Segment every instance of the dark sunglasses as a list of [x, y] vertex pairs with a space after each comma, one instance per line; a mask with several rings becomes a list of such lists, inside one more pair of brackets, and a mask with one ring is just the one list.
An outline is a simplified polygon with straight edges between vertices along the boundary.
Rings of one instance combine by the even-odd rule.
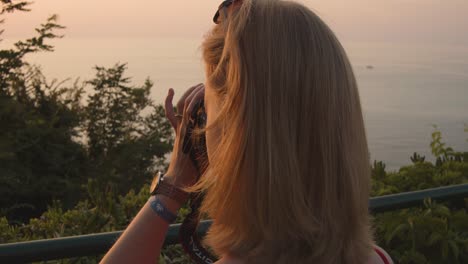
[[231, 5], [237, 1], [235, 0], [225, 0], [219, 5], [218, 9], [215, 14], [213, 18], [213, 22], [216, 24], [219, 24], [220, 22], [219, 18], [220, 16], [220, 11], [223, 10], [224, 12], [225, 17], [227, 17], [227, 13], [226, 8], [227, 8]]

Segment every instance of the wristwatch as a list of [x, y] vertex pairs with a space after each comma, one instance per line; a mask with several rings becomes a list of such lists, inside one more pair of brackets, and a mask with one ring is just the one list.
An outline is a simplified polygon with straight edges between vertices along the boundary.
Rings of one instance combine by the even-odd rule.
[[167, 197], [181, 204], [185, 203], [187, 201], [189, 197], [189, 193], [188, 193], [173, 185], [164, 180], [164, 175], [159, 172], [156, 175], [153, 179], [150, 189], [150, 194], [153, 195], [159, 194]]

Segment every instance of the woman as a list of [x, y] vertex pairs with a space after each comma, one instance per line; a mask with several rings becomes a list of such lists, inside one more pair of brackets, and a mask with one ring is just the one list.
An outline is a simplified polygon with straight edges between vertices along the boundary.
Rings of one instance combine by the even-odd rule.
[[[206, 84], [193, 87], [186, 92], [177, 106], [182, 112], [178, 115], [174, 114], [172, 104], [174, 92], [170, 89], [166, 102], [166, 114], [176, 131], [176, 140], [169, 168], [163, 180], [174, 187], [191, 191], [205, 191], [206, 195], [201, 210], [209, 215], [214, 221], [204, 240], [220, 258], [219, 263], [392, 263], [384, 250], [374, 247], [368, 211], [370, 171], [367, 143], [356, 81], [349, 61], [342, 47], [331, 30], [309, 9], [297, 3], [286, 1], [263, 0], [223, 1], [214, 19], [217, 23], [207, 36], [203, 44], [203, 56], [206, 67]], [[169, 224], [183, 201], [163, 194], [157, 194], [150, 199], [114, 246], [102, 261], [106, 263], [150, 263], [157, 259]], [[189, 115], [203, 97], [207, 115], [206, 137], [209, 166], [197, 183], [198, 173], [190, 159], [181, 149]]]

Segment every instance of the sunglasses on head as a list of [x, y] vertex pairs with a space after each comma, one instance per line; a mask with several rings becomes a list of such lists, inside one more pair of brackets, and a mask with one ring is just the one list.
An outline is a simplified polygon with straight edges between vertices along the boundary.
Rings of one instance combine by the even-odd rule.
[[227, 18], [227, 11], [226, 11], [228, 7], [232, 5], [232, 4], [236, 2], [240, 2], [242, 0], [225, 0], [219, 5], [218, 9], [215, 14], [213, 18], [213, 22], [216, 24], [219, 24], [220, 22], [220, 11], [223, 10], [225, 18], [226, 16]]

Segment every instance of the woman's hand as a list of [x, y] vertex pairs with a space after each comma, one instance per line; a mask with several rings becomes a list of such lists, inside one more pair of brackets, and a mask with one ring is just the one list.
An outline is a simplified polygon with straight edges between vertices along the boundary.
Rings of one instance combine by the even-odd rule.
[[174, 129], [176, 134], [173, 151], [171, 157], [169, 168], [165, 175], [165, 180], [178, 187], [189, 187], [195, 184], [199, 175], [199, 173], [196, 168], [188, 153], [182, 152], [182, 147], [189, 119], [194, 107], [196, 106], [199, 101], [203, 100], [205, 89], [204, 84], [199, 84], [192, 87], [186, 91], [177, 104], [177, 115], [174, 111], [174, 108], [172, 102], [174, 94], [174, 89], [169, 89], [165, 102], [165, 108], [166, 116], [170, 122]]

